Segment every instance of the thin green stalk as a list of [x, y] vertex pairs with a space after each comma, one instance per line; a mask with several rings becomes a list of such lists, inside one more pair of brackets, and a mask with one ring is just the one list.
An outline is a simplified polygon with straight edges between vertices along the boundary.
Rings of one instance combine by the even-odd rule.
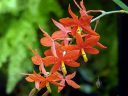
[[118, 0], [113, 0], [113, 2], [114, 2], [123, 9], [127, 11], [128, 11], [128, 6], [126, 5], [124, 5], [126, 4], [122, 2], [124, 1]]
[[128, 11], [122, 10], [118, 10], [114, 11], [105, 12], [107, 11], [101, 11], [101, 15], [100, 15], [95, 18], [91, 20], [91, 23], [97, 20], [98, 20], [104, 16], [117, 13], [123, 13], [128, 14]]

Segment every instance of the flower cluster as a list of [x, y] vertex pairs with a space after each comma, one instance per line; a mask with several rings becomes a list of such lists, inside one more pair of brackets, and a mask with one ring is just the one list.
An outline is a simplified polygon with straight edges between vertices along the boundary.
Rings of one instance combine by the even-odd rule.
[[[56, 27], [58, 27], [58, 30], [54, 32], [53, 33], [51, 36], [41, 28], [40, 28], [43, 33], [43, 36], [40, 41], [41, 43], [41, 45], [49, 47], [49, 49], [44, 52], [45, 57], [41, 57], [36, 51], [32, 50], [32, 51], [34, 54], [33, 58], [32, 56], [32, 61], [35, 65], [39, 65], [39, 73], [36, 73], [34, 70], [33, 74], [27, 74], [26, 80], [29, 82], [35, 82], [35, 86], [37, 89], [41, 89], [45, 87], [47, 87], [48, 91], [51, 92], [50, 83], [55, 85], [58, 86], [58, 92], [60, 92], [65, 86], [65, 81], [66, 83], [74, 88], [79, 88], [81, 87], [72, 80], [72, 78], [75, 77], [75, 72], [69, 75], [66, 69], [67, 66], [72, 67], [79, 67], [80, 65], [81, 64], [76, 61], [81, 56], [82, 56], [85, 63], [86, 61], [87, 63], [88, 59], [86, 54], [98, 54], [99, 52], [99, 50], [95, 48], [98, 47], [103, 48], [107, 48], [99, 42], [100, 38], [100, 35], [94, 31], [91, 27], [90, 23], [93, 17], [89, 15], [85, 8], [83, 0], [79, 4], [74, 0], [74, 2], [79, 9], [80, 16], [78, 17], [71, 9], [70, 5], [69, 4], [68, 11], [71, 17], [68, 17], [60, 19], [59, 22], [58, 22], [53, 19], [52, 20]], [[45, 68], [45, 67], [49, 67], [47, 66], [52, 66], [50, 72], [47, 72]]]

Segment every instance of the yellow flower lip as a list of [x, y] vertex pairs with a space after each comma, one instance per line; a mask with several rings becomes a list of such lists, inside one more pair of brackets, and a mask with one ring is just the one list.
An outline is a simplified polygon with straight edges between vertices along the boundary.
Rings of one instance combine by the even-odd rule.
[[[84, 62], [87, 62], [88, 60], [88, 59], [85, 52], [83, 48], [81, 50], [82, 57], [83, 55]], [[81, 35], [82, 29], [83, 28], [79, 27], [77, 28], [77, 32], [80, 36]]]
[[83, 55], [84, 62], [87, 62], [88, 60], [88, 59], [85, 52], [83, 48], [81, 50], [82, 57]]
[[51, 89], [49, 82], [46, 84], [46, 85], [48, 92], [51, 93], [52, 92]]
[[65, 66], [64, 61], [61, 61], [61, 68], [64, 75], [64, 77], [67, 73], [66, 67]]
[[78, 27], [77, 29], [77, 33], [80, 34], [81, 34], [82, 30], [81, 27]]

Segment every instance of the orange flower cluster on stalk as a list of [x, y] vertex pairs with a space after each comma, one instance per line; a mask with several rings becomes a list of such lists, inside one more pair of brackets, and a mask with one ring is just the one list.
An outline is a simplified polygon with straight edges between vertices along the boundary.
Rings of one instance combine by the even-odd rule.
[[[58, 86], [58, 92], [60, 92], [66, 85], [66, 83], [74, 88], [80, 88], [80, 86], [73, 81], [72, 78], [75, 77], [76, 73], [76, 72], [69, 74], [68, 73], [66, 69], [67, 66], [72, 67], [79, 67], [80, 65], [81, 64], [76, 61], [81, 56], [82, 56], [85, 63], [86, 61], [87, 63], [88, 59], [86, 54], [98, 54], [99, 52], [99, 50], [95, 48], [96, 46], [102, 48], [107, 48], [99, 42], [100, 38], [100, 35], [94, 31], [91, 27], [90, 23], [93, 17], [87, 14], [87, 12], [83, 2], [83, 0], [82, 0], [79, 5], [75, 0], [74, 1], [76, 5], [79, 9], [80, 17], [77, 16], [71, 9], [70, 5], [69, 4], [68, 11], [71, 17], [63, 18], [58, 21], [60, 22], [58, 22], [53, 19], [52, 20], [56, 27], [58, 27], [58, 30], [54, 32], [53, 33], [51, 36], [41, 28], [40, 28], [43, 33], [44, 36], [42, 37], [40, 41], [43, 46], [46, 46], [50, 48], [44, 52], [45, 57], [41, 57], [36, 51], [32, 50], [35, 56], [32, 57], [32, 61], [35, 65], [39, 65], [39, 73], [36, 73], [34, 70], [33, 74], [27, 74], [26, 80], [29, 82], [35, 82], [35, 88], [40, 89], [47, 87], [48, 91], [51, 92], [50, 84], [54, 84], [54, 85]], [[52, 66], [50, 72], [47, 72], [45, 68], [45, 67], [49, 67], [47, 66]], [[72, 41], [75, 40], [75, 43]]]

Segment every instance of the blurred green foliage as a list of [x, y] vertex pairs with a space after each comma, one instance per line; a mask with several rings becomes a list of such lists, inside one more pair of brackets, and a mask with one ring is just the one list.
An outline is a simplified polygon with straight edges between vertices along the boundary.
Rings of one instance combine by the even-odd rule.
[[40, 25], [44, 27], [47, 31], [49, 28], [49, 27], [48, 23], [51, 17], [50, 16], [49, 18], [50, 14], [55, 14], [55, 16], [60, 16], [62, 15], [62, 11], [57, 1], [56, 0], [52, 1], [54, 0], [0, 0], [0, 25], [1, 23], [0, 30], [0, 67], [5, 66], [6, 66], [7, 69], [3, 71], [6, 73], [7, 77], [7, 83], [6, 92], [8, 93], [12, 92], [12, 91], [17, 83], [23, 76], [21, 73], [25, 73], [33, 70], [32, 64], [30, 60], [31, 56], [31, 52], [28, 47], [28, 46], [33, 48], [35, 45], [37, 49], [39, 45], [38, 46], [39, 39], [37, 35], [38, 35], [38, 25]]
[[[38, 26], [39, 25], [43, 26], [43, 28], [50, 32], [54, 29], [52, 24], [51, 23], [50, 18], [60, 18], [69, 16], [68, 14], [67, 16], [67, 11], [68, 3], [71, 3], [73, 11], [77, 13], [78, 13], [78, 9], [74, 4], [72, 0], [63, 0], [59, 1], [55, 0], [0, 0], [0, 47], [0, 62], [1, 72], [3, 72], [6, 76], [7, 82], [6, 91], [7, 93], [11, 93], [14, 89], [18, 82], [22, 79], [23, 75], [21, 75], [21, 73], [25, 73], [29, 71], [32, 72], [33, 69], [33, 65], [30, 58], [32, 57], [31, 52], [28, 47], [36, 48], [40, 50], [41, 50], [39, 43], [39, 39], [42, 34], [37, 32], [39, 31]], [[83, 80], [78, 83], [82, 85], [81, 86], [80, 92], [81, 91], [87, 94], [96, 93], [97, 93], [97, 89], [98, 90], [102, 92], [99, 92], [100, 96], [109, 96], [109, 92], [114, 88], [116, 87], [118, 83], [117, 74], [117, 70], [118, 48], [117, 30], [116, 26], [117, 22], [116, 21], [116, 15], [111, 15], [105, 17], [101, 19], [99, 25], [98, 23], [97, 31], [101, 36], [101, 42], [108, 47], [106, 50], [101, 50], [101, 53], [98, 55], [89, 56], [89, 62], [86, 64], [82, 64], [80, 68], [79, 69], [80, 75]], [[108, 11], [111, 10], [115, 10], [115, 6], [113, 2], [110, 0], [111, 1], [105, 0], [86, 0], [86, 6], [88, 10], [91, 9], [95, 9], [95, 10], [99, 9]], [[97, 80], [98, 76], [101, 82], [101, 87], [98, 89], [95, 84]], [[22, 89], [26, 88], [24, 89], [30, 88], [29, 84], [27, 83], [26, 83], [22, 85]], [[25, 94], [25, 90], [23, 92], [22, 90], [22, 95], [20, 94], [16, 96], [27, 96], [27, 94]], [[92, 26], [96, 25], [93, 22]], [[32, 89], [27, 89], [30, 90]], [[102, 89], [104, 90], [99, 90]]]

